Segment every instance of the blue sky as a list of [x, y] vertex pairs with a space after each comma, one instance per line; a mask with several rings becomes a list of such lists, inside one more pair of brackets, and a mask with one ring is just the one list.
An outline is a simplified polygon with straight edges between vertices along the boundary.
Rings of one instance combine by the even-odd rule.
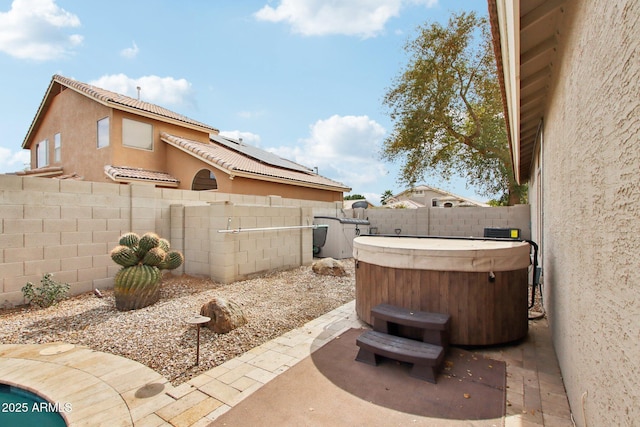
[[[0, 173], [22, 170], [29, 154], [20, 146], [54, 73], [135, 97], [137, 85], [141, 87], [141, 98], [217, 128], [225, 135], [242, 137], [244, 141], [310, 167], [318, 167], [320, 174], [344, 183], [376, 204], [385, 190], [397, 193], [405, 189], [398, 181], [398, 165], [381, 161], [379, 154], [384, 139], [394, 127], [381, 100], [408, 60], [403, 45], [416, 34], [417, 26], [435, 21], [446, 22], [453, 11], [472, 10], [487, 15], [486, 0], [182, 0], [139, 0], [99, 2], [80, 0], [0, 0], [0, 72], [3, 88], [0, 104]], [[425, 176], [422, 182], [472, 199], [487, 200], [459, 179], [444, 181], [437, 176]]]

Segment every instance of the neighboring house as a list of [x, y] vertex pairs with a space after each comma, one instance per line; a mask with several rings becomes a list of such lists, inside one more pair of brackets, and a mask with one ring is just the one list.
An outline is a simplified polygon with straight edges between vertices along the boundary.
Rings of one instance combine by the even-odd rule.
[[637, 426], [640, 419], [640, 271], [638, 257], [640, 245], [640, 2], [633, 0], [594, 1], [590, 0], [489, 0], [489, 9], [515, 174], [520, 183], [528, 182], [533, 238], [539, 244], [542, 256], [544, 304], [573, 417], [577, 426]]
[[394, 196], [386, 203], [385, 207], [402, 207], [407, 208], [430, 207], [467, 207], [471, 206], [480, 207], [489, 207], [489, 205], [466, 198], [432, 187], [425, 185], [420, 185], [406, 190]]
[[99, 88], [58, 75], [54, 75], [23, 143], [23, 148], [31, 150], [31, 169], [16, 174], [30, 176], [68, 178], [102, 182], [111, 181], [116, 183], [149, 182], [159, 187], [195, 190], [208, 190], [234, 194], [257, 195], [277, 195], [288, 198], [324, 201], [342, 201], [343, 193], [351, 191], [349, 187], [319, 175], [311, 169], [252, 146], [220, 135], [217, 129], [156, 105]]
[[372, 208], [376, 206], [371, 203], [365, 199], [353, 199], [351, 200], [344, 200], [343, 203], [343, 208], [348, 209], [353, 209], [354, 207], [354, 203], [356, 208]]

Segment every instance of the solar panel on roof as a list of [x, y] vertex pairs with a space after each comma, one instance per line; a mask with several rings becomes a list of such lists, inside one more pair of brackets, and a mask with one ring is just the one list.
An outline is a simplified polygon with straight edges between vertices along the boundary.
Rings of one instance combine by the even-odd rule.
[[210, 139], [215, 142], [220, 144], [230, 149], [241, 153], [258, 161], [274, 166], [306, 173], [312, 173], [312, 170], [299, 164], [289, 161], [274, 154], [241, 142], [218, 135], [210, 134]]

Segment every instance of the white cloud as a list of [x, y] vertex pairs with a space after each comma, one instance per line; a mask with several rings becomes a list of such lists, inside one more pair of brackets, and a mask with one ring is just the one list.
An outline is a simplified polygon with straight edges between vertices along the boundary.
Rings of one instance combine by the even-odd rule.
[[261, 139], [259, 135], [249, 132], [245, 132], [237, 130], [233, 130], [231, 131], [220, 131], [220, 135], [231, 138], [237, 140], [242, 139], [242, 141], [248, 144], [256, 147], [260, 147]]
[[261, 117], [265, 115], [265, 111], [263, 110], [260, 110], [256, 111], [241, 111], [237, 113], [238, 116], [245, 119], [249, 119]]
[[335, 115], [325, 120], [319, 120], [310, 127], [310, 136], [300, 141], [301, 145], [294, 147], [280, 147], [269, 150], [283, 157], [309, 167], [318, 167], [320, 174], [343, 183], [353, 188], [357, 192], [359, 187], [375, 182], [387, 174], [385, 166], [378, 158], [378, 153], [386, 132], [382, 126], [367, 116], [341, 116]]
[[104, 75], [96, 80], [89, 82], [89, 84], [105, 89], [129, 96], [133, 98], [137, 98], [138, 94], [137, 88], [140, 87], [140, 100], [165, 106], [170, 105], [194, 105], [193, 93], [191, 83], [184, 79], [176, 79], [172, 77], [144, 76], [136, 79], [129, 77], [124, 74]]
[[14, 57], [22, 59], [32, 59], [42, 61], [60, 58], [71, 54], [74, 48], [82, 44], [83, 36], [76, 34], [67, 34], [66, 28], [75, 28], [81, 25], [79, 18], [56, 5], [55, 0], [14, 0], [8, 12], [0, 12], [0, 50]]
[[134, 40], [131, 45], [133, 46], [121, 50], [120, 55], [126, 58], [135, 58], [139, 52], [139, 49]]
[[30, 161], [30, 151], [21, 149], [21, 150], [15, 152], [5, 147], [0, 147], [0, 173], [4, 173], [20, 171], [25, 169], [29, 165]]
[[253, 15], [259, 20], [271, 22], [288, 22], [295, 33], [310, 36], [316, 36], [334, 34], [340, 34], [365, 38], [375, 37], [384, 30], [385, 25], [389, 19], [398, 16], [402, 7], [408, 4], [422, 4], [428, 7], [434, 6], [438, 0], [286, 0], [281, 0], [276, 8], [266, 5]]

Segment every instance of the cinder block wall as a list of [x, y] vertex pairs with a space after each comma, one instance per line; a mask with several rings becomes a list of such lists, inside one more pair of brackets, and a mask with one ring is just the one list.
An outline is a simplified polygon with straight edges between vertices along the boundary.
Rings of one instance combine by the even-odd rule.
[[365, 215], [378, 234], [458, 236], [483, 237], [485, 227], [516, 228], [521, 229], [521, 238], [530, 239], [531, 233], [529, 205], [518, 205], [510, 207], [496, 207], [492, 208], [480, 207], [448, 208], [438, 208], [428, 207], [416, 209], [367, 209]]
[[233, 237], [216, 232], [227, 227], [228, 217], [241, 222], [239, 226], [247, 228], [252, 224], [291, 225], [312, 224], [312, 207], [333, 210], [336, 204], [282, 198], [275, 196], [246, 196], [212, 192], [196, 192], [184, 190], [160, 189], [148, 184], [119, 185], [111, 183], [86, 182], [0, 175], [0, 307], [24, 303], [21, 288], [28, 282], [39, 283], [45, 273], [53, 273], [54, 280], [71, 284], [71, 294], [112, 287], [114, 277], [119, 268], [109, 257], [110, 250], [117, 245], [120, 234], [130, 231], [141, 233], [153, 231], [170, 240], [172, 247], [182, 251], [188, 261], [173, 273], [200, 274], [227, 281], [269, 269], [290, 267], [310, 263], [312, 259], [312, 229], [295, 232], [278, 232], [260, 237], [241, 234]]
[[436, 235], [467, 235], [482, 236], [484, 226], [518, 227], [528, 231], [528, 207], [444, 209], [440, 208], [343, 210], [339, 203], [319, 202], [283, 198], [276, 196], [248, 196], [156, 188], [150, 184], [119, 185], [111, 183], [86, 182], [0, 175], [0, 305], [9, 306], [24, 303], [21, 288], [28, 282], [39, 283], [45, 273], [52, 273], [55, 280], [71, 284], [71, 294], [113, 287], [113, 279], [119, 268], [108, 256], [123, 232], [133, 231], [141, 234], [152, 230], [169, 240], [173, 248], [183, 252], [186, 259], [184, 265], [172, 272], [205, 276], [226, 283], [269, 270], [290, 268], [312, 263], [312, 229], [257, 231], [221, 234], [218, 230], [302, 226], [312, 225], [314, 215], [368, 218], [380, 234], [393, 234], [397, 227], [401, 234]]

